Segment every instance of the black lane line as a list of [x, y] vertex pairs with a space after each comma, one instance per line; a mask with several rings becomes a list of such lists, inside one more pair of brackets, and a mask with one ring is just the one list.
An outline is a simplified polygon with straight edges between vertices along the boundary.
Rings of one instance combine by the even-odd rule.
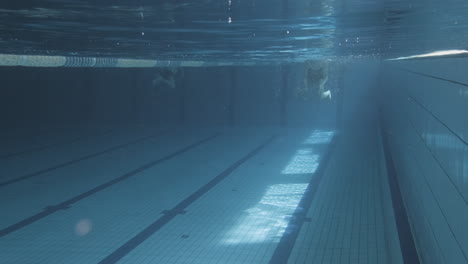
[[321, 181], [324, 175], [333, 151], [335, 147], [338, 136], [337, 134], [331, 141], [322, 158], [316, 171], [312, 175], [311, 179], [295, 211], [291, 216], [291, 218], [285, 231], [274, 251], [269, 263], [272, 264], [286, 264], [292, 251], [300, 230], [304, 222], [309, 220], [306, 216], [308, 211], [317, 192]]
[[399, 185], [398, 178], [389, 146], [388, 138], [386, 132], [385, 134], [386, 128], [383, 118], [382, 112], [380, 112], [380, 129], [381, 133], [383, 150], [385, 158], [388, 180], [395, 219], [403, 261], [406, 264], [418, 264], [420, 263], [417, 251], [405, 206], [404, 207], [403, 199]]
[[101, 191], [136, 175], [156, 165], [173, 158], [190, 150], [202, 144], [219, 137], [222, 133], [215, 133], [215, 134], [189, 145], [176, 151], [171, 154], [148, 163], [138, 168], [128, 172], [114, 179], [93, 188], [87, 191], [55, 205], [45, 207], [43, 211], [20, 221], [10, 226], [0, 230], [0, 238], [27, 226], [52, 214], [61, 210], [65, 210], [71, 207], [71, 205], [75, 203], [91, 196]]
[[49, 172], [83, 161], [89, 159], [102, 155], [115, 151], [146, 140], [159, 136], [163, 134], [163, 132], [158, 132], [148, 136], [143, 137], [112, 147], [90, 154], [68, 161], [48, 168], [42, 169], [38, 171], [14, 178], [0, 183], [0, 187], [6, 186], [14, 183], [34, 177]]
[[463, 143], [468, 146], [468, 142], [460, 136], [452, 129], [436, 116], [433, 112], [428, 109], [420, 102], [414, 97], [413, 96], [409, 96], [409, 98], [413, 101], [420, 107], [425, 111], [430, 114], [433, 118], [441, 124], [455, 136]]
[[66, 140], [49, 144], [28, 149], [0, 156], [0, 159], [7, 159], [24, 154], [29, 153], [35, 152], [63, 145], [74, 143], [84, 139], [87, 138], [95, 136], [102, 136], [110, 133], [116, 129], [109, 129], [111, 130], [107, 130], [102, 133], [93, 134], [89, 134], [70, 139], [71, 140]]
[[239, 160], [234, 163], [207, 183], [175, 206], [175, 207], [170, 210], [165, 211], [163, 216], [159, 218], [113, 252], [100, 261], [99, 264], [109, 264], [117, 262], [141, 244], [173, 219], [179, 214], [185, 213], [185, 209], [227, 177], [234, 171], [243, 164], [258, 153], [274, 140], [277, 136], [272, 136]]
[[410, 73], [412, 73], [418, 75], [427, 77], [431, 78], [448, 82], [459, 85], [463, 86], [468, 87], [468, 84], [452, 80], [439, 77], [432, 75], [421, 73], [406, 69], [401, 69]]

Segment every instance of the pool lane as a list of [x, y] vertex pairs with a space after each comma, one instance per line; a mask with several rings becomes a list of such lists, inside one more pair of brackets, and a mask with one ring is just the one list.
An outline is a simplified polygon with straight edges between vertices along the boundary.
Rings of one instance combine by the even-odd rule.
[[[118, 249], [99, 262], [104, 264], [115, 263], [268, 263], [273, 255], [282, 238], [288, 232], [288, 225], [291, 221], [291, 216], [295, 213], [311, 179], [315, 177], [315, 172], [329, 143], [327, 140], [308, 140], [312, 131], [306, 130], [288, 131], [270, 143], [240, 166], [210, 190], [184, 208], [183, 214], [179, 214], [131, 251], [126, 250], [126, 256], [116, 254]], [[229, 146], [239, 143], [231, 142]], [[131, 238], [128, 243], [133, 243]]]
[[[172, 208], [185, 197], [204, 184], [215, 175], [224, 169], [226, 164], [230, 164], [252, 147], [265, 139], [265, 135], [261, 134], [253, 136], [236, 132], [232, 134], [220, 137], [183, 154], [152, 167], [138, 173], [138, 177], [131, 177], [123, 183], [114, 185], [75, 203], [71, 208], [63, 208], [43, 219], [18, 230], [0, 239], [1, 247], [13, 252], [4, 259], [8, 262], [27, 262], [32, 260], [36, 263], [65, 262], [70, 263], [97, 262], [113, 250], [119, 247], [130, 236], [135, 234], [154, 217], [148, 217], [148, 214], [156, 216], [165, 210]], [[95, 228], [90, 236], [80, 236], [74, 230], [81, 220], [76, 217], [90, 220]], [[179, 139], [174, 139], [166, 147], [180, 141]], [[228, 143], [237, 142], [235, 146]], [[114, 237], [123, 235], [119, 238]]]
[[[214, 139], [220, 135], [220, 133], [216, 133], [201, 139], [175, 150], [171, 151], [167, 154], [163, 156], [141, 165], [139, 167], [132, 169], [121, 175], [114, 177], [111, 179], [85, 191], [62, 201], [58, 201], [54, 204], [45, 206], [42, 211], [25, 218], [0, 230], [0, 238], [21, 229], [33, 223], [49, 216], [61, 210], [69, 209], [74, 204], [114, 185], [126, 180], [131, 177], [158, 164], [182, 154], [195, 148], [202, 144]], [[38, 200], [41, 197], [37, 197]]]
[[110, 147], [78, 157], [77, 158], [62, 162], [46, 168], [40, 169], [34, 172], [29, 173], [4, 181], [0, 181], [0, 188], [5, 186], [19, 182], [28, 179], [39, 176], [46, 173], [69, 166], [74, 164], [106, 154], [112, 152], [125, 148], [131, 145], [146, 141], [155, 137], [160, 136], [165, 132], [159, 131], [154, 133], [153, 133], [148, 136], [139, 137], [125, 142], [121, 144], [114, 145]]
[[98, 126], [93, 126], [47, 126], [42, 129], [46, 131], [38, 131], [31, 135], [24, 135], [15, 133], [14, 135], [2, 135], [1, 141], [2, 148], [0, 151], [0, 160], [9, 159], [18, 156], [30, 154], [36, 152], [42, 151], [47, 149], [54, 148], [80, 141], [84, 139], [107, 134], [118, 128], [102, 125]]
[[67, 162], [73, 162], [73, 160], [78, 160], [94, 153], [98, 153], [123, 143], [153, 134], [159, 130], [152, 128], [145, 127], [137, 129], [135, 128], [113, 130], [109, 133], [86, 138], [75, 142], [57, 147], [23, 155], [4, 160], [0, 160], [0, 181], [3, 186], [7, 186], [11, 182], [15, 182], [15, 179], [27, 178], [32, 175], [40, 174], [61, 164], [65, 167]]

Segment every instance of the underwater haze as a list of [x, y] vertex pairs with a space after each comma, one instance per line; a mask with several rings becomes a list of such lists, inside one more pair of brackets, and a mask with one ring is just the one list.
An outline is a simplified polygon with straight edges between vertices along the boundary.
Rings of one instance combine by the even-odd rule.
[[19, 0], [5, 0], [0, 5], [0, 264], [98, 263], [211, 264], [468, 264], [468, 53], [468, 2], [464, 0]]

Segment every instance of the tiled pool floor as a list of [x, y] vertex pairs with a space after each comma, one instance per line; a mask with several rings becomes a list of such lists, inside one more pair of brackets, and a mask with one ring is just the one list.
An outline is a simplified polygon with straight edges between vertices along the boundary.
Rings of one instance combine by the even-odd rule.
[[[2, 214], [0, 221], [0, 235], [1, 263], [268, 263], [388, 263], [387, 241], [390, 234], [385, 230], [385, 222], [383, 208], [389, 198], [382, 189], [385, 183], [377, 153], [378, 138], [361, 137], [357, 130], [341, 132], [309, 129], [274, 130], [270, 129], [217, 129], [191, 130], [139, 127], [131, 129], [96, 128], [101, 133], [78, 139], [69, 133], [70, 143], [52, 144], [58, 140], [49, 135], [44, 141], [38, 140], [34, 144], [48, 146], [42, 148], [16, 140], [16, 148], [10, 145], [0, 160], [0, 207]], [[6, 155], [28, 149], [32, 150], [13, 156]], [[59, 139], [66, 143], [67, 135], [62, 132]]]

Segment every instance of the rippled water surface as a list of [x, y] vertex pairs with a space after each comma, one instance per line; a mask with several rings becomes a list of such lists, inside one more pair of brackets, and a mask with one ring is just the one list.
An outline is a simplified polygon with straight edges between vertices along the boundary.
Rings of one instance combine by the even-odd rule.
[[259, 61], [263, 62], [300, 61], [311, 59], [360, 57], [376, 57], [391, 58], [447, 49], [463, 49], [468, 47], [468, 2], [456, 0], [443, 1], [415, 0], [411, 1], [331, 0], [188, 0], [92, 1], [44, 0], [40, 1], [10, 1], [0, 4], [0, 53], [123, 57], [179, 60], [192, 59], [207, 61]]

